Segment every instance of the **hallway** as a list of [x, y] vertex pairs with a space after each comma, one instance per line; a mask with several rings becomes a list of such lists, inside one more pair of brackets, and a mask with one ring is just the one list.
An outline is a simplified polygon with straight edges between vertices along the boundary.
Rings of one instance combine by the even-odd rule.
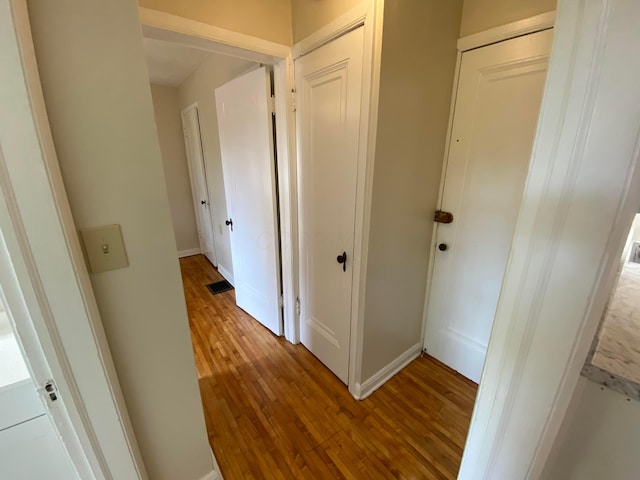
[[210, 443], [226, 480], [251, 478], [282, 479], [314, 478], [319, 479], [409, 478], [422, 479], [452, 479], [456, 478], [478, 386], [428, 356], [417, 359], [363, 402], [354, 400], [344, 385], [301, 345], [293, 345], [273, 335], [234, 304], [234, 290], [213, 296], [205, 285], [223, 279], [202, 255], [180, 259], [198, 375]]

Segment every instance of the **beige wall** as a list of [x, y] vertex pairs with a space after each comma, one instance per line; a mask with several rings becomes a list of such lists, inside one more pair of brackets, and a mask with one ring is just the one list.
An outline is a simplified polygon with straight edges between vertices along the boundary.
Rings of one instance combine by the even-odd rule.
[[229, 229], [224, 223], [227, 218], [227, 211], [218, 131], [218, 127], [214, 92], [216, 88], [250, 69], [254, 63], [227, 56], [215, 55], [203, 63], [200, 67], [181, 84], [178, 91], [181, 110], [197, 101], [198, 106], [203, 148], [207, 172], [207, 179], [212, 207], [212, 212], [218, 264], [223, 274], [233, 274], [233, 269], [229, 233]]
[[505, 24], [550, 11], [556, 9], [556, 0], [464, 0], [460, 32], [461, 37], [499, 26]]
[[292, 42], [291, 25], [291, 5], [290, 0], [210, 0], [206, 1], [198, 0], [139, 0], [139, 5], [212, 25], [218, 27], [290, 46]]
[[373, 193], [366, 290], [363, 361], [361, 381], [365, 381], [411, 347], [420, 343], [429, 253], [443, 158], [456, 56], [456, 44], [462, 5], [461, 1], [421, 0], [387, 0], [385, 4], [378, 130], [375, 159]]
[[293, 39], [294, 43], [300, 41], [357, 5], [363, 0], [291, 0]]
[[604, 479], [617, 480], [636, 479], [640, 470], [640, 457], [637, 452], [640, 441], [640, 403], [636, 400], [629, 400], [623, 395], [584, 378], [580, 377], [572, 402], [566, 415], [542, 476], [541, 480], [600, 480]]
[[168, 197], [177, 248], [179, 252], [192, 249], [199, 249], [199, 242], [185, 148], [181, 119], [181, 111], [177, 88], [151, 84], [151, 90], [155, 119], [161, 151]]
[[153, 110], [136, 4], [127, 0], [100, 1], [96, 0], [27, 0], [46, 104], [65, 185], [76, 224], [80, 228], [116, 223], [121, 224], [130, 264], [127, 268], [92, 275], [91, 280], [124, 396], [150, 479], [155, 480], [198, 480], [213, 469], [194, 365], [194, 360], [157, 134], [154, 124]]

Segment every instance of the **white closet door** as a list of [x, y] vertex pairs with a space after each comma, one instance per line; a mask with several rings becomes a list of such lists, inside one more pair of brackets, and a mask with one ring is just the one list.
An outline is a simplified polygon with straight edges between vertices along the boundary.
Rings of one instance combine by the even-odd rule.
[[235, 289], [237, 305], [277, 335], [282, 335], [282, 310], [280, 304], [281, 287], [276, 180], [275, 176], [274, 135], [271, 107], [271, 81], [266, 68], [261, 67], [216, 89], [215, 94], [227, 206]]
[[352, 265], [355, 228], [356, 190], [361, 98], [364, 29], [361, 27], [296, 60], [295, 68], [298, 110], [297, 115], [299, 179], [299, 213], [301, 288], [301, 309], [300, 328], [301, 342], [323, 363], [344, 382], [348, 383], [353, 270]]
[[437, 224], [437, 245], [427, 317], [425, 344], [427, 352], [475, 382], [480, 380], [489, 339], [526, 179], [545, 81], [553, 31], [547, 30], [463, 53], [460, 72], [441, 209], [452, 213], [454, 218], [451, 224]]
[[217, 265], [213, 226], [212, 214], [208, 189], [200, 127], [198, 108], [195, 104], [188, 107], [182, 111], [182, 119], [189, 173], [198, 230], [198, 234], [201, 253], [207, 257], [212, 264]]

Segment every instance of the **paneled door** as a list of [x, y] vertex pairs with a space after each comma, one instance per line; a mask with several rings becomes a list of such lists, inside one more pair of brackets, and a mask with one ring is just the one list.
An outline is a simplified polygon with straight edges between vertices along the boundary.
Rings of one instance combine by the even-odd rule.
[[226, 222], [229, 229], [237, 305], [277, 335], [282, 335], [282, 309], [280, 305], [281, 288], [279, 235], [273, 122], [271, 104], [271, 78], [265, 66], [236, 78], [215, 90], [216, 104], [228, 218]]
[[212, 215], [204, 158], [198, 110], [197, 104], [193, 104], [182, 111], [182, 121], [191, 187], [198, 230], [199, 242], [201, 253], [206, 256], [213, 265], [217, 265]]
[[364, 29], [360, 27], [296, 60], [295, 65], [297, 100], [300, 259], [301, 305], [300, 328], [301, 342], [344, 383], [348, 383], [353, 269], [352, 265], [356, 215], [356, 189], [360, 119]]
[[434, 268], [428, 305], [425, 347], [427, 352], [475, 382], [479, 382], [481, 375], [527, 174], [545, 81], [552, 38], [552, 30], [546, 30], [463, 53], [462, 57], [442, 200], [440, 209], [454, 214], [452, 223], [437, 225]]

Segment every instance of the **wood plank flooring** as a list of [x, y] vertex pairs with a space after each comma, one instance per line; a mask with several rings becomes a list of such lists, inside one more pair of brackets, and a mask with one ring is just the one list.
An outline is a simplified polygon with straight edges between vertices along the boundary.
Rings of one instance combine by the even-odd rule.
[[202, 255], [180, 259], [200, 386], [210, 441], [225, 480], [246, 479], [455, 479], [458, 470], [476, 393], [476, 385], [428, 356], [417, 359], [363, 402], [354, 400], [341, 382], [301, 345], [293, 345], [275, 336], [235, 305], [234, 290], [212, 296], [204, 285], [223, 279]]

